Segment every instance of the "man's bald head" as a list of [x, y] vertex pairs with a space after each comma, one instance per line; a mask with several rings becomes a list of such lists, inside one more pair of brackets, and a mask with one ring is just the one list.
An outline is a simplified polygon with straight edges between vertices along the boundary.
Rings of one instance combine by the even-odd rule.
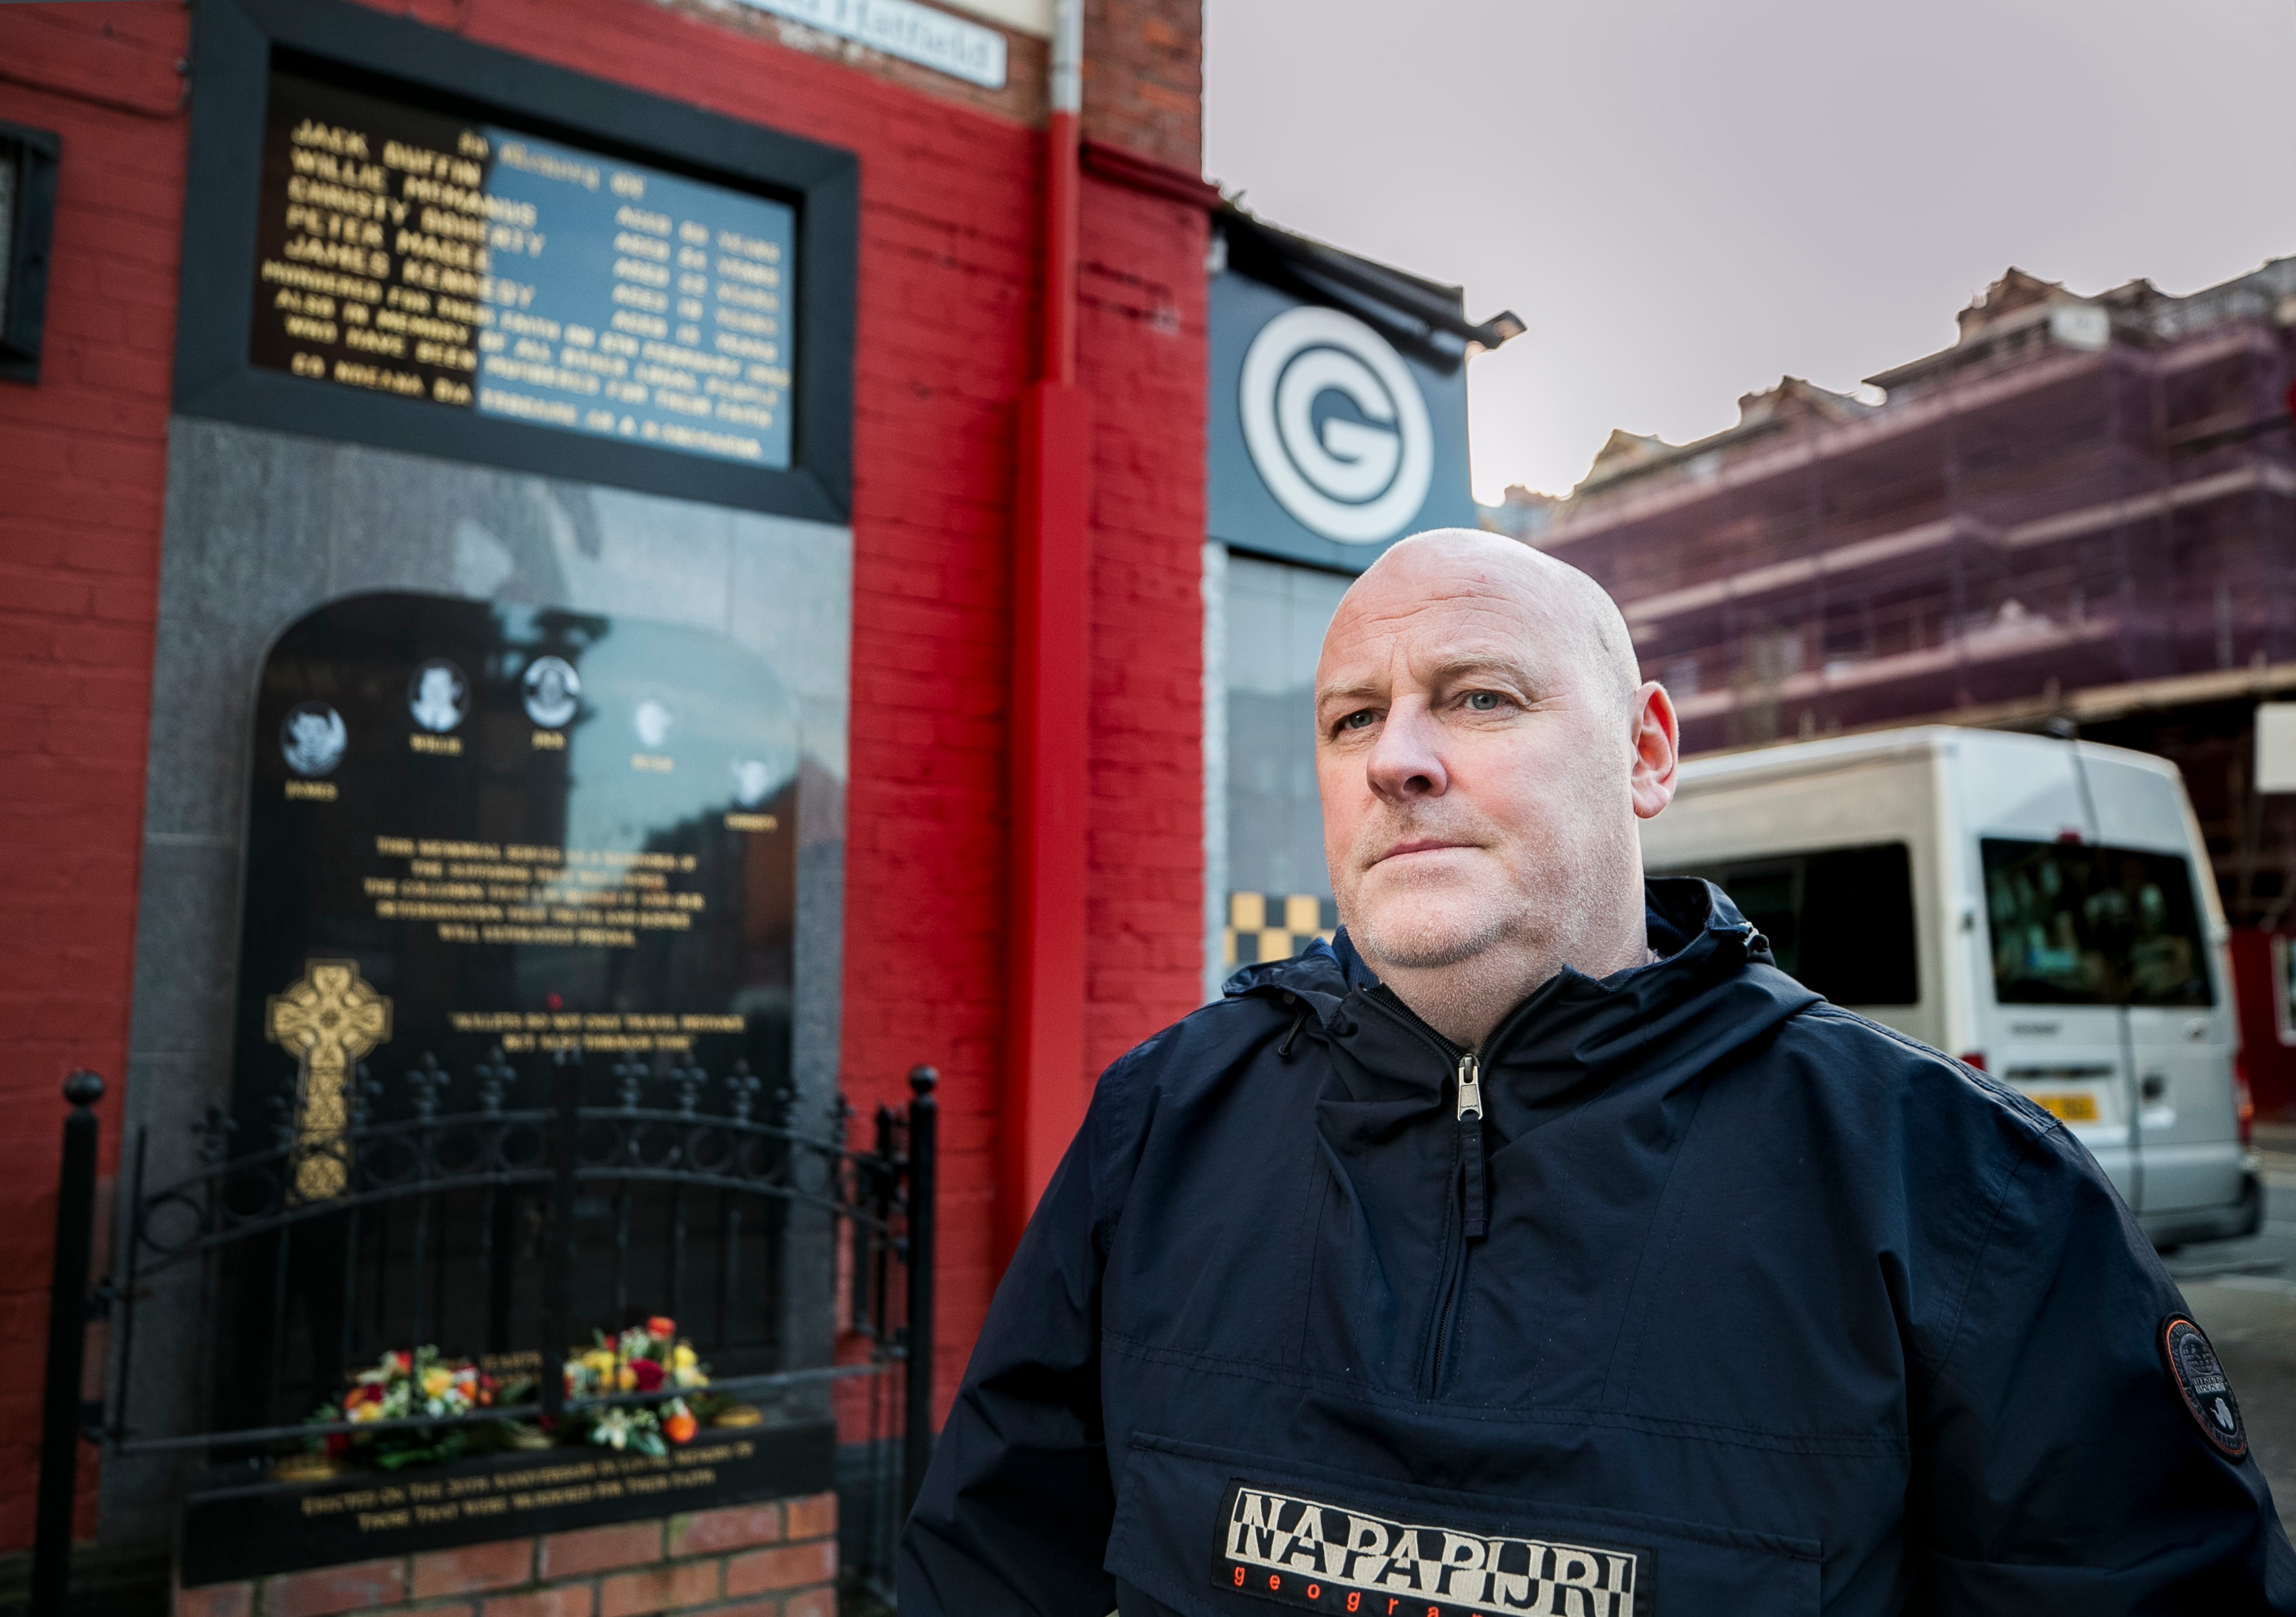
[[1628, 628], [1617, 605], [1599, 584], [1578, 569], [1514, 539], [1478, 529], [1444, 527], [1409, 536], [1389, 549], [1352, 585], [1338, 611], [1343, 614], [1359, 595], [1365, 606], [1393, 593], [1425, 600], [1443, 592], [1469, 591], [1511, 596], [1539, 624], [1557, 649], [1580, 661], [1590, 691], [1612, 693], [1623, 713], [1642, 680]]
[[1416, 535], [1390, 548], [1346, 593], [1327, 633], [1317, 672], [1317, 766], [1328, 861], [1342, 922], [1372, 966], [1447, 1037], [1472, 1044], [1506, 1006], [1565, 964], [1600, 974], [1642, 959], [1638, 817], [1658, 813], [1672, 792], [1674, 718], [1663, 690], [1641, 682], [1624, 620], [1603, 590], [1578, 570], [1509, 538], [1449, 528]]

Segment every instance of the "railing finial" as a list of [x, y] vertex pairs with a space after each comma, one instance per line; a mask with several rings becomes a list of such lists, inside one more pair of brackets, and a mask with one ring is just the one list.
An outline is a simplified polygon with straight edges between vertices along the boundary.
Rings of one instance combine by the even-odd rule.
[[407, 1074], [406, 1081], [415, 1098], [416, 1117], [425, 1122], [434, 1120], [438, 1112], [439, 1099], [450, 1084], [450, 1076], [440, 1068], [433, 1052], [425, 1049], [417, 1066]]
[[736, 1121], [747, 1123], [751, 1114], [756, 1094], [761, 1086], [761, 1080], [751, 1072], [745, 1059], [737, 1059], [729, 1073], [723, 1081], [729, 1094], [731, 1112]]

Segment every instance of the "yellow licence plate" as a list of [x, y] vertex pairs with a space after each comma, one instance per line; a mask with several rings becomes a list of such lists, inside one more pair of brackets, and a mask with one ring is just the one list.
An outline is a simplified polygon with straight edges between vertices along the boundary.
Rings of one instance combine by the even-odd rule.
[[2088, 1093], [2061, 1093], [2057, 1094], [2033, 1094], [2029, 1096], [2033, 1102], [2064, 1122], [2091, 1122], [2098, 1120], [2100, 1114], [2095, 1097]]

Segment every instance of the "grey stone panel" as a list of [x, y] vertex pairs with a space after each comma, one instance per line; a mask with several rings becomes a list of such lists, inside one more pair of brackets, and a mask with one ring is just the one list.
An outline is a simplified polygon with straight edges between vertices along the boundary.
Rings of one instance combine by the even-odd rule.
[[227, 1061], [231, 1039], [242, 852], [239, 840], [193, 833], [152, 832], [145, 838], [130, 1046], [136, 1055], [198, 1061], [218, 1070]]
[[332, 465], [340, 450], [312, 440], [275, 439], [252, 454], [241, 430], [178, 421], [171, 440], [147, 783], [146, 833], [193, 833], [237, 839], [243, 832], [246, 725], [264, 649], [278, 628], [325, 595]]
[[[835, 550], [809, 542], [800, 524], [747, 513], [735, 514], [725, 629], [733, 638], [773, 663], [799, 705], [808, 753], [840, 785], [846, 776], [850, 648], [851, 546]], [[842, 803], [835, 804], [837, 832], [817, 831], [812, 803], [807, 803], [800, 836], [808, 841], [819, 834], [842, 834]]]

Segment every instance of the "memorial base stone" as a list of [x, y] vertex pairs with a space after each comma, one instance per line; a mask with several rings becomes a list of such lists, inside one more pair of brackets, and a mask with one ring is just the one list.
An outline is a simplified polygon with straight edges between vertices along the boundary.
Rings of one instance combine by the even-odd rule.
[[175, 1590], [174, 1617], [637, 1617], [675, 1612], [688, 1617], [836, 1617], [837, 1495], [823, 1493], [441, 1547]]

